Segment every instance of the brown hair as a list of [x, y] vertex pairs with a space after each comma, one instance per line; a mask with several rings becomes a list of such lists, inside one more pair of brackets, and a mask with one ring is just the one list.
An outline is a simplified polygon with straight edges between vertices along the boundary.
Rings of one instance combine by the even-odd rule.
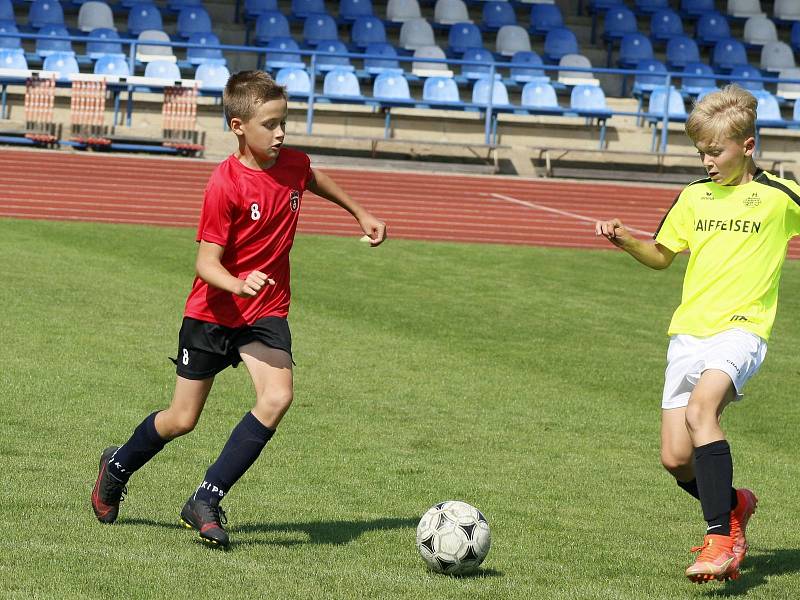
[[247, 122], [255, 113], [257, 106], [268, 101], [282, 98], [288, 101], [288, 97], [285, 87], [277, 84], [273, 78], [266, 72], [258, 70], [237, 72], [229, 77], [223, 92], [223, 108], [227, 122], [230, 123], [232, 118], [238, 118]]
[[758, 101], [752, 94], [738, 85], [733, 84], [726, 86], [718, 91], [710, 93], [696, 103], [686, 122], [685, 130], [689, 138], [695, 143], [720, 137], [741, 142], [755, 135], [755, 125]]

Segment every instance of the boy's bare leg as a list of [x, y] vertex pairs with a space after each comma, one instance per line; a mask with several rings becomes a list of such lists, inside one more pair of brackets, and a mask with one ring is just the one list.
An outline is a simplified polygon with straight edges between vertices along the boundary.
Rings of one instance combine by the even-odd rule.
[[240, 354], [251, 376], [256, 392], [256, 402], [254, 408], [244, 416], [234, 429], [218, 458], [209, 468], [202, 483], [185, 505], [181, 513], [182, 522], [187, 526], [200, 531], [201, 539], [210, 544], [225, 547], [229, 545], [228, 536], [224, 529], [225, 516], [218, 504], [257, 458], [275, 431], [276, 427], [291, 404], [292, 398], [292, 364], [290, 355], [284, 351], [268, 347], [260, 342], [254, 342], [239, 348]]
[[187, 379], [177, 375], [172, 401], [169, 408], [158, 413], [155, 418], [155, 427], [160, 437], [166, 440], [171, 440], [192, 431], [197, 423], [214, 382], [214, 378], [198, 380]]

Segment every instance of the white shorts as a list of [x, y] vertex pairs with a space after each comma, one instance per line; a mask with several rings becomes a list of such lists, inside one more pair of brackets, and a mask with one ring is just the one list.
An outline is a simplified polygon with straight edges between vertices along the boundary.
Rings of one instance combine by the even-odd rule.
[[731, 329], [709, 337], [698, 337], [682, 334], [672, 336], [670, 342], [667, 355], [667, 364], [662, 402], [662, 409], [670, 409], [688, 406], [690, 395], [703, 372], [709, 369], [720, 370], [728, 374], [735, 388], [735, 400], [741, 400], [744, 384], [757, 373], [765, 357], [767, 349], [767, 342], [755, 334], [741, 329]]

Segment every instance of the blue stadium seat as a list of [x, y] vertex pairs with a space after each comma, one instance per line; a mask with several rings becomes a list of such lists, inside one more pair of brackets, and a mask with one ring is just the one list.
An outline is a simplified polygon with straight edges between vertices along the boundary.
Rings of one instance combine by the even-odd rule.
[[794, 51], [800, 53], [800, 21], [795, 21], [792, 25], [790, 32], [790, 44]]
[[305, 69], [291, 68], [281, 68], [277, 73], [275, 79], [278, 84], [285, 86], [290, 97], [308, 97], [311, 91], [311, 81], [308, 73]]
[[55, 72], [57, 80], [68, 80], [70, 75], [79, 73], [79, 67], [76, 59], [74, 53], [62, 53], [56, 52], [45, 57], [44, 61], [43, 70]]
[[561, 57], [567, 54], [580, 54], [580, 49], [575, 35], [569, 28], [555, 28], [548, 33], [545, 39], [543, 55], [545, 60], [549, 63], [558, 63]]
[[484, 31], [495, 31], [506, 25], [516, 25], [517, 21], [513, 6], [510, 2], [489, 0], [483, 4], [482, 14], [481, 29]]
[[565, 111], [559, 104], [555, 90], [551, 84], [543, 82], [528, 82], [523, 88], [521, 95], [521, 106], [533, 112], [538, 112], [548, 114], [561, 114]]
[[387, 72], [378, 75], [373, 82], [373, 90], [372, 97], [378, 100], [387, 101], [398, 104], [412, 104], [414, 101], [410, 93], [408, 81], [402, 73]]
[[787, 125], [781, 114], [779, 102], [775, 96], [768, 92], [762, 91], [755, 94], [758, 101], [756, 123], [757, 127], [786, 127]]
[[139, 4], [131, 8], [128, 14], [127, 27], [127, 33], [134, 37], [139, 35], [142, 31], [151, 30], [163, 30], [163, 22], [161, 14], [157, 6], [151, 3]]
[[522, 51], [514, 54], [511, 59], [510, 79], [516, 83], [531, 82], [542, 82], [549, 83], [550, 79], [541, 67], [543, 64], [541, 57], [536, 53], [532, 51]]
[[304, 20], [311, 14], [326, 14], [327, 12], [325, 6], [324, 0], [291, 0], [291, 15], [294, 20]]
[[534, 36], [545, 36], [551, 29], [564, 26], [563, 14], [557, 4], [550, 4], [536, 3], [531, 5], [529, 33]]
[[483, 106], [487, 106], [490, 99], [490, 93], [493, 108], [497, 109], [510, 108], [510, 104], [507, 89], [504, 83], [499, 80], [485, 77], [476, 80], [473, 85], [472, 92], [472, 104]]
[[130, 75], [128, 63], [124, 57], [112, 55], [105, 55], [98, 58], [94, 65], [94, 74], [103, 75], [109, 75], [121, 77], [126, 77]]
[[[70, 40], [56, 40], [45, 37], [39, 37], [36, 42], [36, 54], [43, 58], [56, 53], [75, 55]], [[39, 34], [43, 36], [67, 36], [70, 34], [65, 26], [48, 25], [43, 27], [39, 30]]]
[[0, 51], [0, 68], [12, 70], [28, 70], [28, 66], [27, 61], [23, 52], [18, 52], [14, 49], [2, 48]]
[[325, 72], [337, 69], [340, 70], [355, 70], [347, 56], [348, 50], [344, 43], [338, 40], [325, 40], [318, 44], [316, 49], [320, 52], [329, 53], [334, 53], [328, 56], [322, 55], [317, 55], [316, 64], [316, 68], [321, 72]]
[[627, 35], [621, 40], [619, 55], [617, 61], [618, 68], [629, 69], [633, 69], [640, 61], [653, 58], [654, 56], [652, 45], [649, 38], [645, 35], [641, 33], [632, 33]]
[[764, 89], [764, 82], [756, 79], [762, 77], [761, 70], [748, 64], [734, 66], [729, 74], [732, 83], [736, 83], [747, 90], [756, 91]]
[[706, 13], [716, 11], [715, 0], [681, 0], [680, 11], [683, 16], [692, 18], [696, 18]]
[[[0, 36], [0, 49], [5, 50], [13, 50], [17, 52], [23, 52], [20, 37], [10, 37], [3, 35], [5, 36]], [[14, 34], [19, 33], [17, 26], [13, 23], [9, 22], [0, 22], [0, 34]]]
[[148, 63], [145, 67], [144, 76], [147, 77], [177, 80], [181, 79], [180, 71], [176, 63], [174, 62], [163, 60], [156, 60]]
[[386, 71], [395, 72], [402, 71], [397, 56], [397, 51], [392, 45], [386, 42], [376, 42], [368, 45], [364, 51], [365, 55], [373, 55], [383, 57], [381, 58], [364, 58], [364, 68], [368, 74], [378, 74]]
[[474, 80], [489, 76], [491, 65], [495, 62], [492, 53], [483, 48], [467, 48], [461, 59], [465, 61], [474, 61], [480, 64], [465, 65], [461, 65], [461, 75], [468, 80]]
[[303, 28], [303, 40], [306, 45], [312, 47], [316, 46], [324, 41], [334, 40], [338, 40], [338, 27], [333, 17], [325, 13], [315, 13], [309, 15], [306, 19]]
[[651, 15], [660, 10], [669, 9], [669, 0], [635, 0], [634, 5], [635, 12], [640, 15]]
[[692, 96], [696, 96], [704, 91], [708, 89], [717, 87], [713, 69], [705, 63], [699, 62], [687, 64], [682, 73], [703, 76], [699, 78], [695, 77], [688, 78], [682, 77], [681, 92]]
[[341, 0], [339, 4], [339, 20], [344, 23], [350, 23], [361, 17], [374, 16], [372, 3], [371, 0]]
[[359, 16], [353, 21], [351, 29], [351, 42], [356, 49], [362, 49], [373, 43], [383, 43], [387, 42], [385, 27], [383, 21], [377, 17], [373, 16]]
[[[668, 91], [665, 87], [660, 87], [653, 90], [650, 96], [648, 104], [648, 110], [645, 116], [646, 121], [653, 127], [652, 132], [651, 151], [655, 152], [657, 147], [657, 138], [659, 127], [663, 125], [664, 113], [666, 112], [668, 121], [673, 122], [685, 122], [688, 115], [686, 111], [683, 98], [680, 93], [671, 85]], [[663, 144], [660, 149], [666, 152], [668, 133], [668, 128], [662, 130], [662, 136]]]
[[105, 56], [125, 57], [119, 35], [115, 30], [106, 28], [98, 28], [89, 32], [88, 36], [92, 41], [86, 42], [86, 53], [90, 59], [95, 60]]
[[12, 0], [0, 0], [0, 22], [7, 21], [15, 22], [16, 20]]
[[624, 0], [589, 0], [587, 6], [590, 14], [600, 13], [604, 13], [609, 9], [613, 7], [619, 6], [624, 4]]
[[200, 89], [204, 91], [208, 91], [221, 92], [224, 88], [230, 76], [230, 72], [224, 64], [214, 63], [203, 63], [198, 66], [195, 72], [194, 79], [202, 82]]
[[289, 24], [287, 18], [281, 13], [277, 11], [268, 11], [259, 15], [255, 25], [254, 42], [258, 45], [267, 45], [272, 40], [276, 38], [291, 38], [291, 34]]
[[699, 17], [696, 26], [696, 31], [695, 38], [699, 46], [712, 46], [722, 39], [730, 38], [731, 34], [729, 25], [725, 16], [718, 12], [705, 13]]
[[58, 0], [34, 0], [29, 7], [28, 16], [28, 25], [37, 30], [47, 25], [65, 26], [63, 8]]
[[670, 9], [656, 11], [652, 16], [650, 30], [652, 39], [657, 42], [665, 42], [676, 36], [684, 35], [684, 27], [682, 19], [678, 13]]
[[448, 53], [452, 55], [462, 55], [467, 48], [483, 48], [483, 43], [482, 34], [478, 26], [472, 23], [462, 22], [464, 23], [456, 23], [451, 26], [448, 36]]
[[738, 40], [734, 38], [728, 38], [719, 41], [714, 47], [711, 59], [711, 64], [718, 72], [728, 72], [734, 67], [740, 65], [746, 65], [749, 63], [746, 50], [743, 44]]
[[277, 37], [269, 40], [266, 45], [267, 49], [265, 63], [267, 69], [296, 68], [306, 68], [299, 52], [299, 46], [293, 38], [289, 37]]
[[687, 36], [677, 36], [667, 41], [666, 52], [666, 63], [669, 70], [682, 70], [689, 62], [696, 62], [700, 60], [700, 53], [696, 42], [691, 38]]
[[244, 14], [246, 20], [256, 20], [261, 13], [272, 11], [279, 11], [277, 0], [245, 0], [244, 5]]
[[638, 32], [638, 27], [636, 17], [633, 12], [626, 7], [622, 6], [612, 8], [605, 12], [603, 38], [607, 43], [612, 43], [622, 39], [626, 34]]
[[423, 87], [423, 101], [432, 104], [463, 105], [460, 98], [458, 87], [454, 79], [447, 77], [430, 77], [425, 80]]
[[330, 98], [337, 98], [359, 100], [363, 100], [358, 80], [352, 71], [335, 69], [328, 72], [325, 76], [323, 83], [323, 95]]
[[592, 85], [578, 85], [573, 88], [570, 98], [570, 111], [582, 117], [590, 119], [598, 119], [600, 126], [600, 137], [599, 144], [601, 149], [605, 148], [606, 128], [606, 120], [612, 117], [612, 111], [608, 108], [605, 95], [601, 87]]
[[[209, 63], [216, 64], [228, 64], [220, 48], [197, 47], [189, 47], [187, 50], [187, 61], [192, 65], [197, 65]], [[213, 33], [195, 33], [188, 39], [188, 43], [206, 46], [215, 46], [220, 45], [220, 39]]]
[[167, 6], [166, 8], [168, 12], [177, 14], [181, 12], [184, 8], [191, 7], [195, 8], [202, 7], [202, 0], [167, 0]]
[[212, 27], [211, 19], [207, 11], [202, 7], [187, 7], [182, 9], [178, 15], [177, 24], [177, 35], [183, 38], [188, 38], [195, 34], [212, 33]]
[[632, 92], [635, 97], [639, 98], [650, 93], [657, 87], [663, 87], [666, 83], [666, 78], [661, 75], [668, 72], [665, 64], [660, 61], [653, 59], [647, 59], [639, 62], [636, 66], [636, 71], [648, 71], [652, 75], [637, 74], [635, 78]]

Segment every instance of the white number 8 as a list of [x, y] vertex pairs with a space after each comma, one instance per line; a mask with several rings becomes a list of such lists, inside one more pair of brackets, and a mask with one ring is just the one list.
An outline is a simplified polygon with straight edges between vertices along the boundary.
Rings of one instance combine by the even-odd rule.
[[184, 365], [188, 365], [189, 363], [189, 356], [188, 349], [183, 349], [183, 356], [182, 361]]
[[253, 203], [250, 208], [251, 212], [251, 219], [255, 221], [259, 219], [261, 215], [259, 209], [259, 207], [257, 203]]

